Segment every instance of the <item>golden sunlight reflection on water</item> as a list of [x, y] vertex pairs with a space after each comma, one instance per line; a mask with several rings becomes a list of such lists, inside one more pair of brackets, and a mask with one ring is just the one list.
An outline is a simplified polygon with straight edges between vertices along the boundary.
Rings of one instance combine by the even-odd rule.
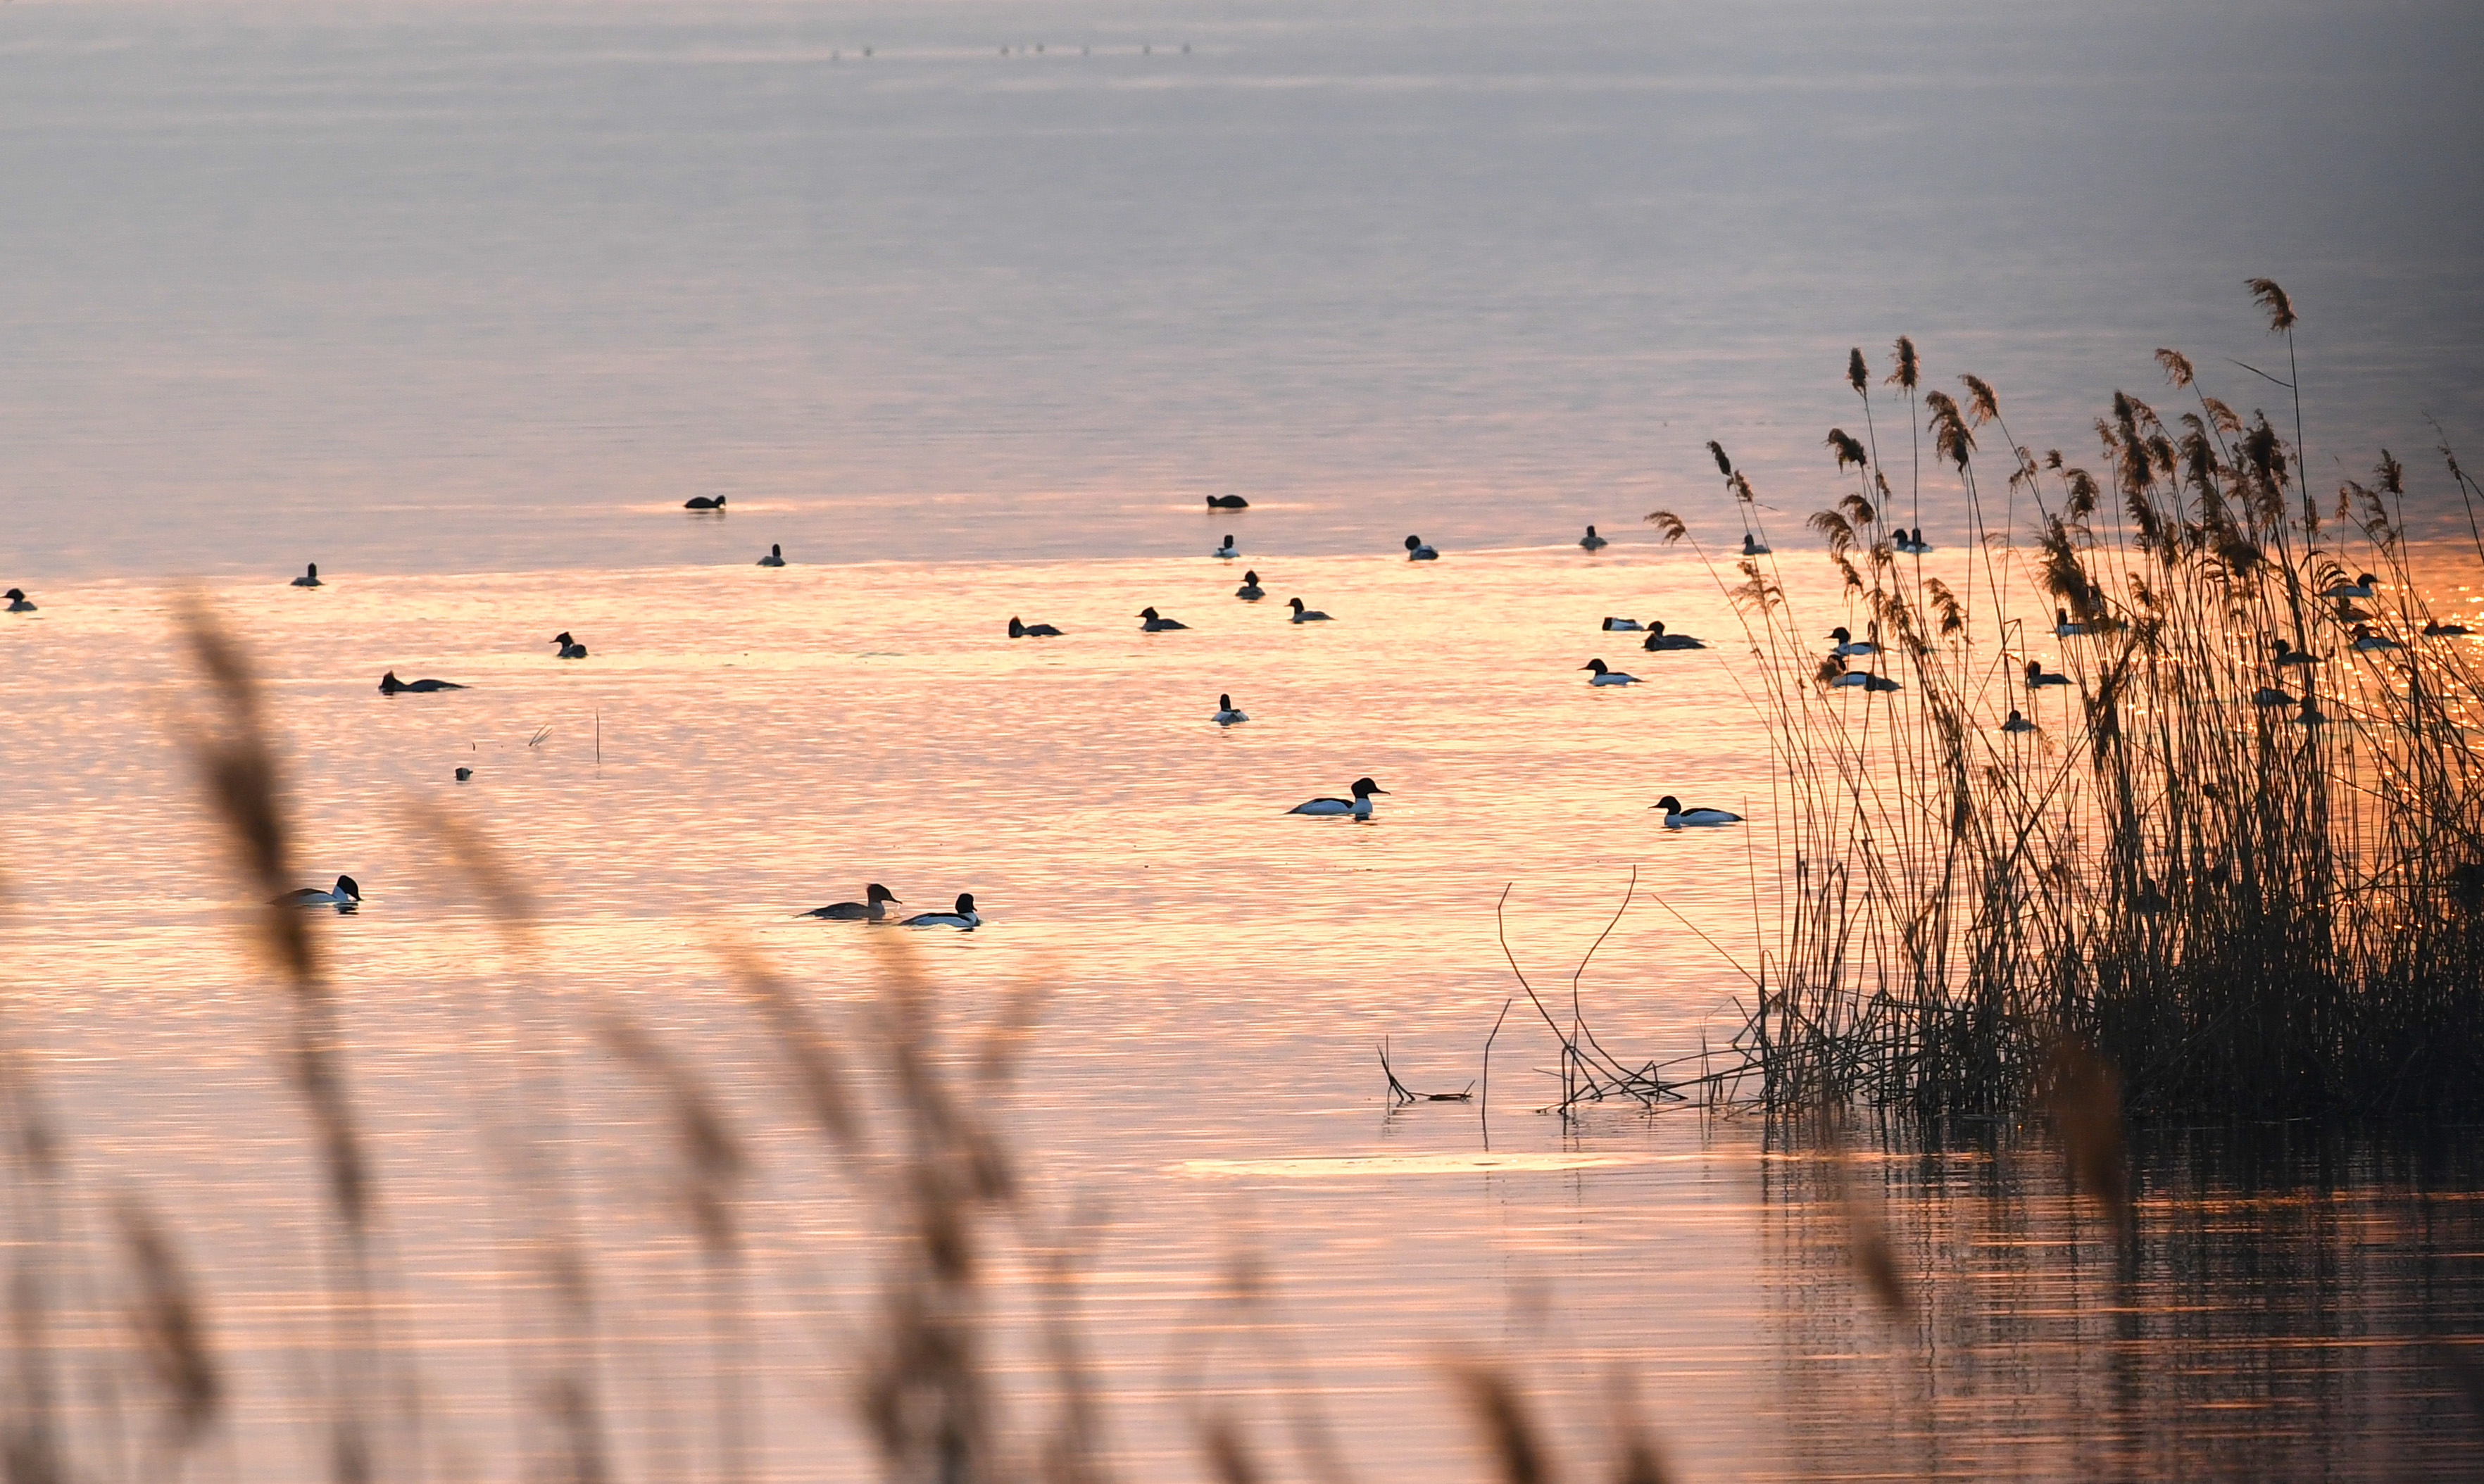
[[[1479, 1084], [1483, 1039], [1515, 986], [1498, 935], [1553, 1007], [1609, 922], [1578, 990], [1605, 1043], [1634, 1061], [1723, 1051], [1740, 1021], [1741, 964], [1775, 916], [1768, 744], [1733, 680], [1735, 619], [1689, 554], [1546, 550], [1398, 560], [1255, 558], [1270, 600], [1237, 603], [1240, 562], [810, 567], [338, 580], [326, 589], [223, 588], [214, 604], [262, 665], [291, 785], [304, 883], [356, 876], [364, 907], [313, 925], [333, 961], [407, 1307], [392, 1333], [425, 1347], [435, 1414], [481, 1457], [508, 1428], [494, 1317], [511, 1259], [476, 1110], [497, 1058], [558, 1054], [570, 1070], [567, 1140], [608, 1315], [621, 1448], [650, 1471], [697, 1454], [710, 1417], [672, 1383], [710, 1364], [688, 1240], [665, 1204], [660, 1109], [575, 1027], [617, 1003], [702, 1070], [753, 1148], [754, 1395], [774, 1477], [828, 1477], [863, 1467], [840, 1400], [865, 1309], [873, 1224], [790, 1110], [716, 950], [748, 943], [833, 1011], [855, 1011], [877, 984], [876, 928], [793, 915], [884, 881], [916, 912], [972, 891], [986, 926], [904, 934], [963, 1022], [989, 1012], [1012, 982], [1046, 985], [1043, 1021], [1004, 1123], [1046, 1197], [1105, 1213], [1083, 1302], [1131, 1457], [1158, 1474], [1190, 1467], [1174, 1364], [1236, 1251], [1256, 1251], [1361, 1467], [1428, 1473], [1463, 1467], [1467, 1436], [1436, 1369], [1446, 1347], [1483, 1345], [1522, 1357], [1563, 1449], [1594, 1454], [1604, 1375], [1632, 1372], [1666, 1447], [1695, 1476], [2083, 1476], [2094, 1467], [2247, 1469], [2253, 1438], [2174, 1429], [2199, 1405], [2308, 1406], [2343, 1388], [2392, 1447], [2472, 1436], [2425, 1348], [2433, 1311], [2471, 1323], [2476, 1274], [2438, 1230], [2473, 1216], [2419, 1198], [2438, 1173], [2379, 1165], [2342, 1193], [2303, 1185], [2307, 1214], [2205, 1199], [2227, 1176], [2172, 1170], [2143, 1213], [2163, 1241], [2126, 1272], [2041, 1151], [1896, 1153], [1872, 1165], [1924, 1311], [1887, 1321], [1848, 1278], [1843, 1218], [1753, 1120], [1601, 1108], [1570, 1125], [1526, 1111], [1548, 1096], [1549, 1043], [1522, 999], [1495, 1046], [1489, 1137], [1476, 1103], [1388, 1108], [1375, 1045], [1420, 1093]], [[40, 621], [6, 629], [13, 1035], [36, 1050], [87, 1182], [145, 1189], [170, 1212], [215, 1293], [254, 1478], [316, 1475], [281, 1464], [300, 1415], [313, 1176], [299, 1120], [268, 1049], [280, 1018], [179, 749], [191, 689], [159, 590], [111, 585], [51, 593]], [[503, 946], [491, 911], [423, 842], [426, 810], [472, 821], [522, 871], [537, 923], [532, 956]], [[1367, 772], [1389, 791], [1368, 823], [1285, 813]], [[1667, 833], [1648, 806], [1664, 793], [1751, 815], [1745, 828]], [[1603, 616], [1660, 618], [1716, 644], [1709, 653], [1645, 654]], [[2362, 1307], [2324, 1320], [2287, 1298], [2336, 1261]], [[2292, 1328], [2324, 1358], [2279, 1363], [2229, 1346]], [[2341, 1437], [2325, 1445], [2338, 1476], [2368, 1476], [2385, 1454]], [[2278, 1245], [2246, 1276], [2224, 1246], [2275, 1223]], [[471, 689], [382, 697], [388, 668]], [[1579, 667], [1599, 656], [1644, 685], [1592, 689]], [[1064, 628], [1061, 639], [1008, 641], [1010, 614]], [[1151, 603], [1192, 629], [1142, 635], [1134, 614]], [[1326, 626], [1284, 622], [1291, 594], [1336, 616]], [[1202, 1384], [1247, 1398], [1268, 1383], [1221, 1372]], [[1208, 721], [1222, 691], [1253, 717], [1231, 729]], [[546, 640], [566, 629], [593, 652], [563, 663]], [[2246, 1313], [2272, 1282], [2278, 1318]]]

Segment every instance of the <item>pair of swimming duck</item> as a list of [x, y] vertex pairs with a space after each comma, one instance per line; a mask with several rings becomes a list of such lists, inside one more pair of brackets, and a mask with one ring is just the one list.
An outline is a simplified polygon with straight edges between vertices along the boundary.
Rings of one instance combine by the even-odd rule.
[[[903, 904], [885, 885], [875, 882], [868, 885], [864, 902], [843, 902], [818, 907], [796, 915], [825, 920], [881, 923], [888, 921], [887, 905]], [[898, 921], [898, 927], [951, 927], [969, 931], [982, 924], [971, 893], [958, 894], [952, 911], [916, 914]]]
[[[1351, 797], [1322, 797], [1310, 799], [1286, 812], [1293, 814], [1327, 817], [1350, 817], [1361, 821], [1372, 818], [1371, 796], [1388, 793], [1367, 776], [1358, 779], [1351, 787]], [[1685, 808], [1676, 796], [1666, 796], [1651, 807], [1664, 810], [1663, 825], [1669, 828], [1719, 826], [1742, 822], [1742, 817], [1725, 810], [1704, 807]]]

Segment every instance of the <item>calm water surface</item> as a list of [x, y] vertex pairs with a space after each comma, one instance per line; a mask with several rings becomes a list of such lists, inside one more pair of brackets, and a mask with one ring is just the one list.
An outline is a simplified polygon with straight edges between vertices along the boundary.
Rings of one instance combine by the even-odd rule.
[[[1375, 1045], [1426, 1093], [1475, 1083], [1517, 961], [1630, 1059], [1694, 1059], [1728, 1043], [1774, 905], [1767, 745], [1720, 652], [1645, 656], [1604, 614], [1735, 634], [1716, 580], [1637, 520], [1663, 504], [1731, 541], [1706, 438], [1750, 469], [1782, 549], [1831, 487], [1820, 434], [1861, 412], [1839, 379], [1847, 347], [1917, 335], [1933, 379], [1992, 378], [2020, 443], [2072, 449], [2115, 386], [2151, 393], [2157, 344], [2191, 349], [2219, 394], [2281, 414], [2242, 277], [2273, 273], [2298, 299], [2315, 484], [2406, 456], [2417, 525], [2459, 518], [2423, 448], [2484, 445], [2484, 179], [2475, 171], [2477, 27], [2454, 6], [2352, 16], [2283, 3], [2073, 12], [1834, 6], [294, 6], [21, 4], [1, 8], [0, 574], [43, 607], [0, 628], [0, 816], [12, 1038], [29, 1049], [84, 1199], [143, 1192], [197, 1264], [233, 1386], [205, 1476], [318, 1479], [315, 1174], [270, 1047], [283, 1025], [182, 751], [206, 698], [172, 634], [170, 582], [199, 576], [267, 681], [308, 881], [356, 875], [366, 907], [323, 918], [388, 1220], [385, 1334], [418, 1378], [430, 1473], [509, 1476], [522, 1220], [485, 1124], [510, 1066], [553, 1067], [598, 1287], [614, 1455], [634, 1479], [716, 1471], [714, 1302], [676, 1207], [662, 1106], [583, 1034], [615, 1007], [655, 1030], [716, 1093], [748, 1149], [746, 1341], [722, 1367], [770, 1478], [856, 1477], [866, 1457], [847, 1412], [881, 1228], [797, 1119], [716, 950], [749, 944], [850, 1027], [878, 980], [872, 930], [790, 916], [884, 880], [919, 910], [972, 890], [988, 926], [908, 938], [961, 1027], [1040, 983], [1044, 1021], [1001, 1115], [1047, 1212], [1097, 1212], [1081, 1303], [1135, 1476], [1189, 1476], [1198, 1398], [1220, 1397], [1268, 1435], [1311, 1392], [1358, 1477], [1474, 1475], [1444, 1357], [1512, 1359], [1565, 1456], [1596, 1459], [1618, 1379], [1686, 1477], [2455, 1476], [2478, 1448], [2479, 1179], [2467, 1135], [2160, 1134], [2141, 1149], [2140, 1239], [2125, 1261], [2033, 1129], [1932, 1150], [1858, 1138], [1849, 1183], [1887, 1225], [1917, 1307], [1892, 1320], [1852, 1282], [1845, 1212], [1758, 1121], [1682, 1107], [1543, 1118], [1550, 1039], [1519, 1010], [1495, 1043], [1491, 1103], [1387, 1107]], [[470, 820], [526, 874], [535, 948], [514, 953], [422, 822]], [[65, 1279], [65, 1334], [96, 1346], [118, 1321], [100, 1258]], [[91, 1442], [135, 1406], [99, 1350], [73, 1404]], [[1665, 793], [1751, 814], [1747, 830], [1666, 834], [1646, 807]], [[1369, 824], [1284, 814], [1368, 772], [1390, 791]], [[1215, 1298], [1239, 1253], [1271, 1276], [1269, 1307], [1243, 1316]], [[1959, 502], [1938, 494], [1921, 510], [1954, 580]], [[2442, 580], [2443, 611], [2482, 627], [2467, 564]], [[1650, 684], [1591, 691], [1578, 666], [1601, 655]], [[472, 688], [383, 699], [384, 668]], [[1041, 644], [1000, 637], [1009, 613], [1069, 631]], [[1395, 558], [1409, 529], [1444, 546], [1437, 566]], [[1140, 635], [1149, 603], [1194, 627]], [[1336, 622], [1284, 624], [1296, 593]]]
[[[441, 1449], [505, 1457], [509, 1218], [481, 1122], [496, 1068], [526, 1047], [567, 1067], [573, 1155], [603, 1291], [616, 1443], [632, 1468], [668, 1476], [710, 1455], [704, 1290], [672, 1201], [662, 1108], [580, 1030], [616, 1005], [658, 1031], [716, 1085], [752, 1149], [749, 1390], [776, 1477], [860, 1470], [840, 1401], [868, 1315], [873, 1222], [804, 1130], [715, 949], [747, 942], [848, 1017], [875, 984], [874, 929], [789, 917], [881, 879], [919, 908], [971, 889], [989, 922], [977, 933], [906, 934], [963, 1023], [989, 1015], [1017, 980], [1048, 986], [1044, 1024], [1003, 1120], [1052, 1209], [1100, 1213], [1085, 1297], [1121, 1445], [1155, 1473], [1189, 1471], [1188, 1412], [1205, 1388], [1273, 1428], [1300, 1378], [1258, 1358], [1214, 1295], [1236, 1253], [1254, 1253], [1277, 1284], [1265, 1320], [1299, 1357], [1359, 1471], [1463, 1470], [1470, 1440], [1438, 1367], [1459, 1349], [1515, 1356], [1567, 1450], [1592, 1458], [1617, 1376], [1692, 1476], [2138, 1477], [2313, 1469], [2360, 1478], [2444, 1469], [2480, 1436], [2450, 1345], [2474, 1336], [2481, 1294], [2471, 1152], [2273, 1131], [2146, 1149], [2141, 1243], [2126, 1266], [2038, 1138], [1855, 1155], [1922, 1308], [1892, 1321], [1851, 1281], [1842, 1207], [1750, 1118], [1602, 1110], [1568, 1125], [1538, 1114], [1550, 1041], [1521, 1009], [1497, 1043], [1491, 1125], [1467, 1104], [1388, 1110], [1374, 1044], [1421, 1091], [1464, 1089], [1512, 982], [1495, 932], [1503, 889], [1511, 952], [1556, 994], [1638, 875], [1637, 894], [1580, 981], [1600, 1036], [1631, 1059], [1693, 1057], [1736, 1029], [1742, 963], [1772, 908], [1765, 742], [1736, 695], [1727, 603], [1688, 552], [1594, 557], [1556, 547], [1444, 559], [1265, 557], [1262, 580], [1337, 615], [1310, 627], [1229, 596], [1240, 564], [1194, 558], [1013, 565], [723, 567], [353, 580], [310, 593], [264, 582], [213, 595], [263, 665], [300, 820], [303, 877], [358, 876], [366, 906], [316, 924], [335, 958], [403, 1289]], [[0, 634], [20, 722], [6, 733], [15, 1024], [94, 1190], [144, 1189], [192, 1244], [239, 1374], [229, 1457], [308, 1475], [313, 1173], [268, 1048], [280, 1022], [181, 755], [198, 694], [158, 587], [72, 586]], [[419, 823], [436, 810], [473, 822], [522, 861], [541, 920], [537, 953], [513, 957]], [[1647, 656], [1596, 627], [1606, 612], [1666, 617], [1722, 651]], [[1750, 810], [1748, 830], [1665, 833], [1645, 806], [1662, 791]], [[1282, 812], [1364, 771], [1391, 791], [1368, 824]], [[460, 693], [382, 697], [385, 668], [469, 682]], [[1577, 666], [1602, 653], [1649, 681], [1595, 691]], [[1053, 641], [1007, 641], [994, 619], [1013, 611], [1069, 631]], [[542, 1009], [532, 1046], [501, 1009], [512, 988]], [[1139, 634], [1142, 603], [1187, 620], [1188, 633]], [[1207, 721], [1221, 690], [1254, 717], [1228, 730]], [[555, 629], [590, 643], [585, 662], [550, 658]]]

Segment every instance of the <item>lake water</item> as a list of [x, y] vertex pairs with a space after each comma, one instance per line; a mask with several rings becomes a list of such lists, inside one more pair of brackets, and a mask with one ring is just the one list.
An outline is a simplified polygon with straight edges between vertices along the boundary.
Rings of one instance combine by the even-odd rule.
[[[747, 944], [852, 1031], [878, 983], [878, 930], [791, 916], [883, 880], [919, 911], [973, 891], [986, 927], [905, 937], [960, 1025], [1031, 981], [1048, 991], [1019, 1083], [993, 1109], [1045, 1212], [1098, 1211], [1081, 1299], [1117, 1444], [1140, 1478], [1190, 1475], [1202, 1395], [1272, 1437], [1310, 1394], [1356, 1476], [1473, 1476], [1479, 1455], [1442, 1365], [1460, 1353], [1507, 1358], [1567, 1458], [1598, 1458], [1616, 1379], [1684, 1477], [2454, 1476], [2484, 1442], [2472, 1355], [2484, 1304], [2472, 1140], [2282, 1128], [2148, 1136], [2128, 1261], [2035, 1128], [1935, 1150], [1858, 1137], [1848, 1183], [1888, 1228], [1914, 1308], [1892, 1319], [1851, 1276], [1847, 1211], [1758, 1119], [1680, 1106], [1544, 1117], [1552, 1042], [1522, 999], [1495, 1043], [1490, 1104], [1388, 1105], [1375, 1045], [1419, 1092], [1465, 1090], [1514, 983], [1500, 942], [1556, 1004], [1578, 991], [1608, 1046], [1687, 1066], [1730, 1041], [1770, 897], [1768, 742], [1739, 693], [1731, 610], [1708, 568], [1637, 519], [1671, 504], [1713, 544], [1739, 535], [1702, 443], [1719, 437], [1751, 471], [1781, 541], [1832, 495], [1819, 435], [1856, 417], [1844, 350], [1916, 334], [1937, 378], [1990, 376], [2022, 442], [2075, 450], [2111, 388], [2155, 389], [2154, 346], [2185, 345], [2239, 406], [2273, 349], [2238, 280], [2271, 272], [2301, 307], [2314, 471], [2407, 456], [2419, 523], [2460, 519], [2424, 447], [2484, 432], [2477, 196], [2473, 27], [2445, 8], [2347, 21], [2277, 5], [2052, 16], [2011, 10], [1390, 7], [140, 7], [16, 4], [1, 12], [3, 573], [43, 607], [0, 626], [8, 1016], [67, 1147], [82, 1254], [108, 1254], [104, 1202], [141, 1192], [184, 1242], [232, 1382], [205, 1475], [317, 1478], [320, 1255], [308, 1141], [272, 1050], [283, 1018], [183, 753], [204, 696], [170, 618], [174, 583], [197, 578], [267, 683], [307, 882], [354, 874], [364, 908], [322, 917], [385, 1212], [386, 1333], [421, 1387], [422, 1474], [513, 1476], [526, 1191], [498, 1174], [486, 1115], [510, 1069], [557, 1067], [577, 1201], [599, 1287], [606, 1413], [626, 1477], [721, 1476], [711, 1299], [674, 1197], [662, 1101], [585, 1033], [617, 1007], [696, 1068], [748, 1149], [742, 1344], [722, 1378], [748, 1396], [754, 1475], [856, 1477], [868, 1456], [847, 1408], [883, 1217], [819, 1151], [716, 953]], [[66, 1289], [85, 1457], [137, 1431], [104, 1255]], [[468, 820], [524, 872], [538, 916], [532, 952], [513, 953], [423, 822]], [[1646, 807], [1663, 793], [1753, 815], [1745, 830], [1666, 833]], [[1366, 773], [1388, 789], [1369, 823], [1285, 814]], [[1648, 656], [1604, 615], [1658, 617], [1720, 648]], [[1269, 1275], [1264, 1312], [1216, 1302], [1238, 1253]], [[2443, 556], [2443, 611], [2476, 622], [2472, 565]], [[1650, 684], [1591, 690], [1579, 666], [1601, 655]], [[383, 669], [472, 688], [383, 698]], [[1003, 1371], [1033, 1376], [1016, 1298]], [[1952, 563], [1953, 497], [1922, 515]], [[1068, 633], [1012, 643], [1009, 614]], [[1148, 604], [1193, 627], [1141, 635]]]

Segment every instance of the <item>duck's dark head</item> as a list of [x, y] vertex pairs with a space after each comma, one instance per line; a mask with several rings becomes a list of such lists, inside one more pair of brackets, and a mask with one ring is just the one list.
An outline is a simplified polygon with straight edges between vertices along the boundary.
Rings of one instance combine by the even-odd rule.
[[349, 876], [341, 875], [338, 877], [334, 890], [358, 903], [362, 898], [362, 893], [356, 880]]
[[1605, 662], [1600, 659], [1593, 659], [1580, 668], [1583, 670], [1592, 671], [1599, 674], [1606, 673], [1607, 668]]
[[872, 904], [894, 903], [901, 901], [881, 883], [870, 883], [867, 889], [867, 898]]
[[1667, 795], [1661, 797], [1653, 807], [1670, 814], [1682, 812], [1680, 802], [1676, 796]]
[[1350, 790], [1356, 798], [1364, 798], [1373, 795], [1386, 795], [1388, 791], [1380, 788], [1372, 778], [1365, 776], [1355, 781]]

